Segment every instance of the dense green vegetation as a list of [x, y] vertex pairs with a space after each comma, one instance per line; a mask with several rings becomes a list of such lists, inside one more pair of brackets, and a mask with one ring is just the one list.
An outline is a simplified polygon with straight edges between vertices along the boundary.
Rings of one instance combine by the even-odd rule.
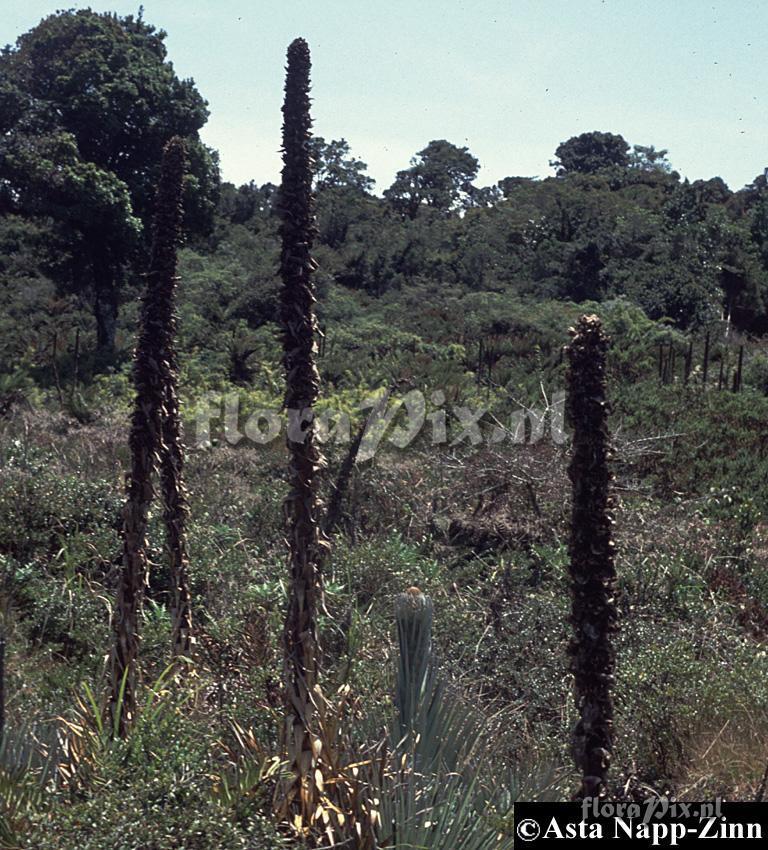
[[[619, 588], [611, 795], [624, 798], [671, 791], [683, 798], [754, 799], [768, 762], [768, 583], [764, 566], [768, 557], [768, 182], [764, 175], [734, 192], [719, 178], [689, 182], [674, 171], [665, 152], [598, 131], [567, 139], [557, 149], [551, 178], [505, 177], [492, 186], [477, 187], [478, 162], [471, 152], [442, 139], [429, 141], [380, 196], [345, 140], [313, 139], [318, 236], [315, 245], [321, 411], [347, 415], [353, 436], [375, 396], [390, 388], [392, 406], [416, 391], [426, 398], [426, 425], [414, 439], [396, 440], [411, 421], [403, 404], [374, 456], [355, 465], [324, 571], [326, 600], [318, 624], [323, 656], [324, 727], [344, 769], [380, 740], [398, 708], [394, 598], [414, 585], [432, 600], [434, 654], [445, 687], [487, 742], [478, 788], [493, 782], [505, 790], [479, 821], [507, 847], [514, 799], [568, 798], [577, 783], [568, 748], [576, 718], [568, 669], [569, 444], [553, 431], [566, 381], [563, 348], [579, 315], [598, 312], [612, 340], [607, 366], [614, 443], [616, 568]], [[162, 850], [297, 846], [297, 840], [269, 814], [279, 778], [283, 618], [289, 596], [283, 501], [289, 489], [286, 437], [260, 441], [251, 414], [280, 410], [285, 391], [279, 330], [280, 201], [276, 185], [219, 183], [216, 155], [197, 139], [208, 109], [193, 83], [176, 78], [159, 33], [142, 20], [82, 12], [53, 15], [0, 55], [0, 633], [5, 639], [5, 732], [0, 754], [0, 847]], [[102, 721], [101, 702], [120, 558], [135, 332], [150, 243], [151, 202], [164, 142], [178, 133], [190, 151], [178, 301], [179, 389], [187, 442], [188, 542], [195, 642], [189, 661], [168, 672], [172, 585], [163, 553], [162, 511], [149, 513], [149, 581], [143, 613], [138, 717], [128, 737], [114, 740]], [[321, 502], [329, 501], [349, 444], [332, 438], [322, 446], [329, 464], [319, 473]], [[385, 786], [383, 808], [400, 804]]]

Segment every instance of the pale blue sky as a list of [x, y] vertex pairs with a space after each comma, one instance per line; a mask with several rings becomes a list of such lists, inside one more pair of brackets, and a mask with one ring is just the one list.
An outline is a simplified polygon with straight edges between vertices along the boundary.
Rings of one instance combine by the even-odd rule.
[[[202, 137], [220, 152], [224, 177], [235, 182], [277, 180], [279, 173], [280, 115], [285, 47], [297, 34], [306, 37], [312, 50], [315, 132], [329, 139], [344, 136], [383, 190], [426, 142], [440, 137], [469, 148], [482, 162], [479, 184], [488, 184], [508, 175], [547, 176], [553, 173], [548, 164], [558, 143], [574, 134], [596, 129], [622, 133], [629, 142], [667, 148], [674, 168], [691, 179], [719, 175], [737, 189], [768, 167], [768, 3], [763, 0], [477, 0], [378, 0], [374, 3], [341, 0], [144, 0], [146, 20], [167, 30], [169, 55], [181, 77], [192, 76], [210, 104], [211, 117]], [[42, 0], [0, 0], [0, 42], [6, 44], [60, 6], [136, 13], [139, 2], [59, 3]]]

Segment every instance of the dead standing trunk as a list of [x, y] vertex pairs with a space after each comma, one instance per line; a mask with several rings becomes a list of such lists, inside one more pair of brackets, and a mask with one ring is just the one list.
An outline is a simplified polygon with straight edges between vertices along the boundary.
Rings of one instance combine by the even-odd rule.
[[686, 351], [684, 371], [684, 385], [688, 385], [692, 369], [693, 357], [693, 341], [692, 337], [689, 341], [688, 347]]
[[108, 257], [100, 256], [94, 262], [93, 268], [94, 280], [94, 315], [96, 320], [97, 342], [97, 356], [101, 362], [107, 363], [114, 357], [119, 304], [116, 270]]
[[571, 668], [574, 675], [576, 706], [580, 716], [572, 738], [574, 760], [582, 775], [582, 784], [576, 799], [604, 796], [613, 743], [613, 711], [611, 695], [615, 657], [611, 638], [616, 626], [614, 546], [612, 539], [612, 502], [609, 489], [611, 478], [609, 469], [610, 439], [607, 422], [608, 408], [606, 396], [605, 359], [608, 342], [597, 316], [583, 316], [578, 323], [568, 350], [570, 366], [568, 377], [568, 412], [573, 428], [573, 443], [569, 474], [573, 490], [570, 553], [570, 570], [572, 597], [571, 621], [574, 632], [570, 647]]
[[734, 392], [741, 392], [742, 386], [743, 358], [744, 360], [744, 345], [742, 344], [739, 349], [738, 361], [735, 373], [734, 374]]
[[705, 338], [702, 373], [702, 383], [705, 389], [707, 384], [709, 366], [710, 350], [710, 334], [708, 331]]
[[285, 405], [289, 416], [290, 489], [285, 505], [289, 550], [290, 591], [284, 632], [286, 708], [284, 740], [290, 775], [280, 809], [295, 824], [306, 828], [312, 822], [318, 795], [319, 742], [314, 732], [315, 699], [320, 655], [317, 632], [317, 616], [322, 601], [321, 562], [324, 541], [318, 527], [318, 506], [316, 477], [323, 461], [315, 440], [312, 412], [319, 392], [319, 377], [315, 364], [316, 327], [312, 274], [316, 267], [310, 251], [316, 234], [312, 189], [313, 165], [310, 149], [311, 127], [309, 91], [311, 62], [307, 43], [298, 38], [288, 47], [283, 118], [283, 166], [279, 203], [282, 245], [280, 268], [282, 280], [281, 307], [286, 385]]
[[331, 494], [328, 502], [328, 506], [323, 524], [323, 529], [326, 536], [331, 537], [340, 523], [342, 518], [344, 503], [358, 454], [366, 429], [367, 421], [364, 421], [359, 427], [357, 432], [350, 445], [341, 465]]

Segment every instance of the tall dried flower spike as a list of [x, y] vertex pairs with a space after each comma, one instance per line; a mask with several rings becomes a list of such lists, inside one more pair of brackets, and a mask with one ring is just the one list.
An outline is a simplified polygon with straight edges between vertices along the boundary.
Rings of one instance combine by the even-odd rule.
[[316, 232], [312, 189], [313, 163], [311, 154], [310, 81], [310, 55], [307, 43], [299, 37], [288, 47], [283, 118], [283, 167], [279, 201], [282, 247], [279, 271], [282, 278], [281, 313], [286, 381], [285, 405], [290, 419], [288, 436], [290, 488], [285, 507], [289, 547], [290, 590], [284, 633], [286, 708], [284, 742], [291, 775], [281, 803], [281, 812], [303, 828], [310, 825], [317, 806], [320, 751], [313, 733], [314, 695], [317, 686], [320, 655], [317, 632], [317, 617], [322, 601], [321, 561], [325, 543], [318, 527], [317, 473], [323, 462], [315, 439], [312, 411], [318, 398], [319, 378], [315, 363], [316, 320], [314, 314], [315, 299], [312, 275], [316, 267], [311, 251]]
[[573, 496], [570, 547], [570, 571], [572, 595], [571, 620], [574, 632], [570, 648], [575, 685], [575, 696], [579, 719], [573, 734], [572, 745], [575, 763], [583, 776], [577, 799], [605, 796], [613, 742], [613, 709], [611, 696], [615, 659], [612, 637], [616, 625], [614, 545], [612, 539], [612, 501], [610, 493], [610, 438], [607, 421], [606, 376], [605, 364], [608, 341], [597, 316], [583, 316], [571, 332], [573, 339], [568, 349], [569, 363], [567, 408], [573, 431], [572, 455], [569, 470]]
[[[182, 141], [175, 138], [166, 146], [158, 189], [153, 246], [146, 290], [142, 302], [133, 370], [135, 397], [129, 440], [131, 459], [126, 502], [123, 512], [123, 551], [113, 618], [114, 642], [109, 663], [109, 715], [112, 730], [119, 736], [125, 736], [135, 712], [137, 675], [139, 651], [139, 621], [147, 578], [146, 533], [149, 506], [154, 495], [152, 476], [160, 464], [177, 468], [164, 442], [164, 435], [173, 436], [167, 413], [167, 404], [175, 398], [169, 392], [169, 375], [175, 367], [175, 359], [170, 360], [173, 340], [173, 292], [176, 280], [176, 246], [179, 237], [181, 218], [181, 182], [183, 177], [185, 153]], [[173, 489], [168, 470], [164, 470], [162, 487]]]
[[157, 289], [160, 296], [158, 304], [162, 311], [159, 324], [162, 328], [160, 365], [163, 371], [165, 391], [160, 474], [166, 532], [166, 548], [171, 584], [172, 644], [174, 654], [187, 654], [191, 648], [192, 624], [186, 534], [188, 508], [183, 479], [183, 461], [182, 433], [178, 397], [178, 360], [175, 347], [176, 329], [175, 301], [178, 281], [177, 270], [177, 248], [181, 241], [183, 212], [182, 203], [183, 181], [186, 165], [186, 149], [182, 139], [174, 136], [165, 147], [162, 172], [158, 189], [155, 231], [148, 286]]

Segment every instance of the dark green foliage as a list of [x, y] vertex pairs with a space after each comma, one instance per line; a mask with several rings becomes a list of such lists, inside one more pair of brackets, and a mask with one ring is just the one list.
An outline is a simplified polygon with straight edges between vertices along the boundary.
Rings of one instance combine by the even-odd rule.
[[175, 782], [172, 792], [157, 787], [154, 776], [151, 788], [134, 785], [129, 790], [121, 789], [72, 806], [63, 806], [49, 814], [37, 816], [31, 827], [24, 831], [35, 841], [35, 850], [62, 850], [62, 840], [75, 843], [80, 850], [122, 850], [127, 847], [140, 847], [144, 850], [165, 850], [170, 847], [183, 847], [187, 850], [219, 850], [224, 847], [233, 850], [274, 850], [289, 846], [264, 814], [250, 815], [237, 824], [230, 812], [210, 801], [204, 787], [177, 789], [178, 781], [172, 776], [165, 781]]
[[579, 134], [560, 144], [555, 152], [556, 159], [553, 163], [561, 176], [573, 172], [589, 174], [614, 166], [625, 167], [630, 163], [628, 155], [629, 145], [621, 135], [596, 131]]
[[327, 142], [322, 137], [314, 136], [311, 140], [310, 146], [314, 161], [315, 187], [318, 193], [330, 189], [351, 190], [355, 192], [369, 193], [375, 181], [364, 173], [368, 165], [351, 154], [349, 143], [344, 138]]
[[[133, 212], [147, 224], [153, 213], [154, 192], [163, 146], [173, 134], [194, 139], [207, 118], [206, 104], [190, 80], [179, 80], [166, 56], [165, 34], [139, 18], [82, 10], [52, 14], [23, 36], [2, 56], [2, 78], [8, 90], [17, 94], [12, 126], [31, 134], [39, 128], [55, 128], [71, 135], [82, 160], [111, 173], [130, 188]], [[198, 163], [193, 163], [193, 174], [197, 180], [209, 179]]]
[[738, 394], [716, 391], [716, 383], [709, 394], [698, 393], [694, 388], [681, 392], [679, 387], [659, 387], [657, 382], [648, 381], [634, 386], [618, 386], [614, 392], [615, 416], [622, 427], [633, 433], [649, 433], [661, 435], [657, 452], [636, 460], [637, 471], [649, 480], [658, 496], [671, 499], [677, 489], [689, 494], [703, 495], [712, 487], [744, 487], [764, 510], [768, 505], [768, 489], [765, 484], [768, 467], [767, 447], [762, 424], [768, 414], [768, 402], [762, 392], [748, 391]]
[[166, 58], [165, 35], [140, 19], [84, 10], [57, 13], [46, 18], [0, 56], [0, 87], [5, 99], [5, 127], [0, 142], [0, 210], [53, 221], [73, 258], [73, 266], [56, 275], [59, 286], [90, 298], [96, 315], [99, 347], [108, 355], [114, 347], [120, 291], [127, 261], [142, 249], [142, 231], [147, 231], [163, 145], [175, 134], [190, 139], [191, 170], [187, 185], [188, 205], [187, 227], [194, 233], [209, 227], [218, 175], [214, 157], [200, 142], [196, 134], [207, 118], [206, 104], [190, 80], [180, 81]]
[[415, 218], [423, 205], [445, 216], [467, 204], [471, 194], [471, 185], [477, 174], [480, 164], [465, 146], [460, 148], [445, 140], [434, 140], [413, 158], [409, 169], [398, 172], [392, 185], [383, 195], [399, 213], [411, 219]]
[[[96, 547], [94, 565], [109, 553], [109, 544], [114, 545], [119, 521], [120, 501], [108, 479], [80, 481], [76, 474], [55, 475], [48, 472], [46, 468], [51, 462], [51, 455], [41, 452], [30, 458], [18, 442], [4, 456], [2, 470], [3, 490], [0, 496], [0, 552], [21, 562], [34, 558], [46, 559], [54, 556], [66, 541], [70, 541], [79, 534], [88, 536]], [[113, 533], [105, 549], [98, 537], [105, 527]]]
[[[364, 166], [341, 141], [316, 143], [321, 175], [317, 182], [317, 293], [323, 302], [333, 284], [399, 304], [398, 322], [410, 317], [409, 302], [426, 291], [435, 307], [421, 317], [421, 332], [432, 337], [438, 330], [439, 301], [462, 299], [472, 292], [497, 293], [538, 302], [554, 299], [569, 301], [629, 299], [655, 320], [670, 319], [680, 328], [701, 328], [725, 313], [736, 328], [758, 332], [765, 326], [767, 273], [760, 234], [760, 184], [733, 194], [718, 180], [685, 183], [659, 163], [655, 152], [640, 153], [626, 165], [546, 179], [508, 178], [503, 192], [480, 204], [472, 181], [474, 157], [445, 141], [424, 148], [432, 153], [413, 167], [433, 188], [399, 195], [398, 203], [412, 204], [413, 218], [395, 213], [390, 201], [368, 194]], [[238, 341], [248, 350], [251, 331], [277, 321], [277, 280], [274, 273], [280, 250], [275, 186], [224, 186], [214, 232], [207, 242], [199, 241], [181, 257], [187, 280], [180, 307], [185, 316], [181, 350], [195, 350], [217, 370], [229, 371], [239, 382], [254, 380], [253, 365], [238, 363]], [[20, 262], [0, 261], [4, 316], [35, 310], [41, 318], [34, 326], [10, 325], [6, 346], [24, 352], [52, 386], [51, 354], [54, 329], [58, 332], [58, 364], [64, 389], [72, 376], [75, 329], [81, 328], [80, 374], [90, 375], [93, 335], [82, 297], [51, 301], [75, 273], [79, 249], [64, 226], [9, 218], [8, 249], [17, 249]], [[129, 314], [116, 331], [123, 341], [130, 334]], [[106, 222], [112, 213], [102, 209], [98, 217]], [[105, 198], [115, 205], [120, 196], [107, 193]], [[464, 216], [442, 214], [466, 208]]]

